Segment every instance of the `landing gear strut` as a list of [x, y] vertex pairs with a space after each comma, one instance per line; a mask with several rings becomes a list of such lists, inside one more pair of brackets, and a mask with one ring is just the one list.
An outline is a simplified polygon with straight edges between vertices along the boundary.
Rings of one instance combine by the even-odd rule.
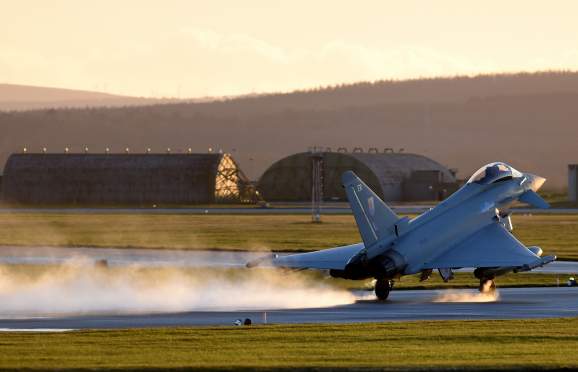
[[482, 295], [484, 295], [494, 297], [496, 296], [496, 285], [494, 281], [490, 279], [480, 279], [480, 283], [479, 290]]
[[391, 290], [393, 289], [394, 283], [392, 280], [381, 279], [377, 279], [375, 283], [375, 293], [377, 298], [382, 301], [387, 299]]

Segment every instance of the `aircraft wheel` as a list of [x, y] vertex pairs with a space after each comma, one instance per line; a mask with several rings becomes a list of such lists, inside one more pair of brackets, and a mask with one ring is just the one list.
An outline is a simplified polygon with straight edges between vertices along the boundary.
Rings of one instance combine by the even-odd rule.
[[391, 280], [380, 279], [375, 281], [375, 292], [376, 296], [378, 299], [383, 301], [387, 299], [393, 286], [392, 285], [390, 281]]
[[485, 295], [495, 297], [496, 295], [496, 285], [494, 281], [489, 279], [481, 279], [480, 281], [480, 285], [479, 290], [482, 295]]

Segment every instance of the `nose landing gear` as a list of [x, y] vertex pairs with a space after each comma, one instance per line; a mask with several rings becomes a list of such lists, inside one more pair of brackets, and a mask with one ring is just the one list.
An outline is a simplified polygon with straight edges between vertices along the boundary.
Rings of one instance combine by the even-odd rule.
[[496, 295], [496, 285], [494, 281], [490, 279], [480, 279], [480, 282], [479, 291], [481, 295], [495, 297]]
[[383, 301], [387, 299], [394, 285], [394, 281], [392, 280], [382, 279], [378, 279], [375, 283], [375, 292], [376, 296], [379, 300]]

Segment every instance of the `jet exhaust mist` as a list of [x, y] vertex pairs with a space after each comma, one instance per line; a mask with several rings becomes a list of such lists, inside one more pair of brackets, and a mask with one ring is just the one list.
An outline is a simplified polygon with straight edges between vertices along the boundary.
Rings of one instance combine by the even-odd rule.
[[0, 265], [0, 315], [15, 314], [21, 316], [25, 314], [80, 313], [102, 312], [125, 313], [156, 311], [216, 310], [269, 309], [324, 307], [354, 303], [357, 297], [348, 291], [334, 289], [326, 284], [309, 281], [295, 274], [290, 281], [271, 270], [239, 270], [200, 268], [191, 269], [127, 267], [90, 267], [67, 264], [62, 266], [46, 265]]

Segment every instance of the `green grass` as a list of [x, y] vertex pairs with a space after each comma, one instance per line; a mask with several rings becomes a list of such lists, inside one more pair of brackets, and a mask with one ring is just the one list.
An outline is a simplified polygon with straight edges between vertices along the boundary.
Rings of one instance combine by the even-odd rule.
[[557, 255], [558, 259], [567, 260], [578, 260], [578, 214], [534, 214], [531, 216], [523, 216], [521, 210], [512, 215], [513, 233], [516, 238], [526, 246], [538, 246], [543, 249], [545, 255], [553, 254]]
[[551, 205], [552, 208], [578, 208], [578, 202], [570, 202], [568, 198], [568, 190], [539, 190], [538, 194]]
[[[353, 215], [324, 215], [322, 224], [310, 224], [310, 216], [290, 214], [284, 215], [273, 214], [269, 215], [219, 214], [127, 214], [27, 213], [1, 213], [0, 218], [0, 245], [29, 246], [93, 247], [199, 249], [274, 251], [290, 251], [299, 252], [316, 250], [357, 243], [361, 241]], [[535, 245], [542, 248], [545, 254], [554, 254], [565, 260], [578, 260], [578, 214], [536, 214], [524, 217], [520, 211], [512, 215], [515, 237], [527, 246]]]
[[91, 330], [60, 333], [3, 333], [0, 338], [0, 369], [30, 368], [41, 369], [83, 368], [98, 369], [123, 369], [178, 368], [232, 370], [260, 369], [271, 370], [316, 369], [329, 371], [333, 368], [402, 370], [445, 369], [498, 369], [502, 370], [578, 368], [578, 318], [563, 319], [432, 321], [342, 324], [260, 325], [238, 327], [168, 328], [125, 330]]
[[324, 224], [312, 224], [309, 215], [242, 215], [210, 214], [206, 215], [166, 214], [113, 214], [39, 213], [2, 213], [0, 217], [0, 245], [34, 246], [91, 247], [124, 247], [195, 249], [309, 251], [356, 243], [360, 241], [359, 233], [352, 215], [324, 216]]

